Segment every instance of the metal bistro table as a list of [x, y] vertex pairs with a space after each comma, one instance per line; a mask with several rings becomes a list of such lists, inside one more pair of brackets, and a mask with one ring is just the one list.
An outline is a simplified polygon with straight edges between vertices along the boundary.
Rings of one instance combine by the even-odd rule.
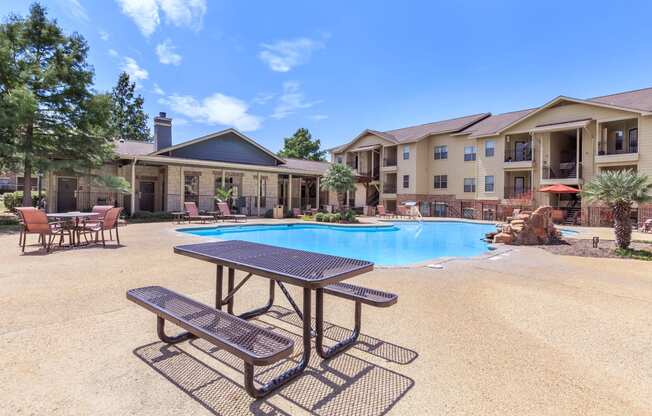
[[[357, 333], [325, 351], [323, 345], [323, 303], [324, 287], [373, 270], [373, 263], [365, 261], [236, 240], [176, 246], [173, 252], [217, 264], [216, 281], [215, 308], [220, 309], [226, 304], [228, 313], [233, 314], [235, 293], [254, 275], [270, 279], [268, 301], [265, 306], [237, 315], [242, 318], [246, 319], [265, 314], [273, 305], [275, 284], [279, 286], [290, 303], [303, 322], [303, 354], [301, 362], [261, 387], [249, 392], [253, 397], [261, 397], [302, 373], [308, 365], [311, 353], [311, 339], [313, 332], [311, 325], [311, 291], [316, 290], [316, 348], [319, 355], [324, 358], [330, 357], [350, 347], [357, 337]], [[283, 284], [286, 283], [303, 288], [303, 303], [301, 311]], [[245, 366], [245, 386], [253, 386], [254, 371], [252, 366]], [[228, 267], [228, 294], [222, 299], [223, 275], [223, 268]], [[241, 270], [248, 274], [235, 286], [235, 270]], [[359, 308], [356, 308], [356, 322], [359, 322]]]
[[51, 213], [47, 214], [48, 218], [63, 220], [72, 225], [70, 228], [70, 236], [71, 240], [70, 245], [71, 247], [80, 245], [80, 241], [75, 241], [75, 234], [77, 234], [77, 240], [79, 240], [79, 223], [80, 219], [87, 219], [96, 218], [100, 216], [100, 214], [96, 212], [67, 212], [65, 213]]

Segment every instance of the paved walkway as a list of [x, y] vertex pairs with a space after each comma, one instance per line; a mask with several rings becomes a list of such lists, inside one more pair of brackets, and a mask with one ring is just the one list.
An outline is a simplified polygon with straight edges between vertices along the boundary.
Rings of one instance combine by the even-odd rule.
[[[490, 260], [457, 260], [446, 263], [444, 269], [381, 269], [353, 280], [358, 283], [399, 293], [399, 304], [385, 310], [363, 309], [364, 344], [326, 363], [315, 358], [307, 374], [268, 399], [253, 402], [243, 391], [241, 363], [197, 340], [170, 347], [157, 341], [154, 316], [125, 300], [126, 289], [156, 283], [209, 303], [213, 296], [214, 266], [172, 254], [172, 245], [196, 241], [200, 238], [176, 233], [174, 224], [142, 224], [121, 228], [124, 247], [79, 249], [46, 255], [19, 255], [16, 235], [0, 235], [0, 396], [5, 414], [92, 415], [314, 414], [323, 415], [491, 415], [650, 414], [652, 403], [652, 263], [627, 260], [562, 257], [534, 248], [520, 247]], [[326, 319], [334, 324], [327, 335], [338, 339], [352, 323], [353, 306], [343, 300], [328, 298]], [[301, 331], [283, 299], [279, 298], [274, 315], [261, 318], [264, 324], [296, 337]], [[236, 311], [262, 303], [267, 281], [253, 278], [236, 301]], [[258, 380], [268, 379], [278, 368], [262, 368]]]

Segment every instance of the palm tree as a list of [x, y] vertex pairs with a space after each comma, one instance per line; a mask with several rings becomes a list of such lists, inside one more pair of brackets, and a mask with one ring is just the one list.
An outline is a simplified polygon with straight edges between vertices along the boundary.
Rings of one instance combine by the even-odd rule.
[[343, 195], [348, 191], [355, 191], [355, 177], [351, 168], [343, 164], [336, 163], [332, 165], [321, 180], [321, 188], [331, 190], [337, 193], [339, 206], [343, 208]]
[[582, 197], [588, 202], [600, 202], [604, 203], [613, 210], [614, 220], [614, 229], [617, 246], [622, 249], [627, 249], [631, 242], [632, 227], [630, 221], [630, 213], [633, 203], [640, 204], [652, 200], [648, 192], [652, 187], [652, 183], [648, 183], [648, 177], [631, 170], [619, 170], [617, 171], [605, 171], [596, 176], [582, 188]]
[[216, 192], [215, 199], [219, 202], [228, 202], [228, 201], [231, 197], [232, 196], [233, 188], [227, 189], [228, 188], [218, 187], [216, 188]]

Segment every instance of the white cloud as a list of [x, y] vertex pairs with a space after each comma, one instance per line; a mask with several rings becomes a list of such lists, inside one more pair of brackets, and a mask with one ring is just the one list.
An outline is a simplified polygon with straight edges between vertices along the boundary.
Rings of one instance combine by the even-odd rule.
[[107, 32], [103, 30], [100, 30], [99, 33], [100, 38], [104, 41], [108, 41], [109, 40], [110, 34]]
[[182, 57], [181, 55], [175, 52], [176, 47], [172, 43], [170, 39], [166, 39], [163, 43], [158, 44], [156, 47], [156, 54], [158, 55], [159, 61], [163, 64], [167, 64], [178, 65], [181, 63]]
[[153, 86], [153, 92], [158, 95], [165, 95], [165, 93], [163, 89], [156, 83], [154, 83]]
[[59, 0], [58, 2], [60, 6], [64, 9], [71, 15], [78, 20], [89, 21], [89, 17], [84, 7], [80, 4], [79, 0]]
[[130, 77], [132, 81], [136, 81], [145, 80], [150, 76], [147, 70], [139, 66], [137, 62], [133, 58], [129, 57], [125, 57], [121, 69], [127, 73]]
[[267, 93], [258, 93], [252, 100], [253, 103], [261, 105], [265, 104], [275, 97], [275, 94]]
[[250, 114], [247, 103], [237, 98], [228, 96], [220, 93], [216, 93], [202, 99], [201, 101], [191, 96], [173, 95], [159, 99], [159, 103], [170, 107], [170, 110], [183, 115], [197, 122], [230, 126], [242, 131], [253, 131], [260, 128], [262, 121], [261, 117]]
[[292, 114], [296, 113], [297, 110], [302, 109], [310, 108], [322, 101], [306, 101], [304, 94], [301, 90], [301, 86], [299, 82], [295, 81], [288, 81], [283, 84], [283, 93], [279, 98], [277, 104], [271, 117], [277, 119], [282, 119]]
[[328, 116], [323, 114], [317, 114], [309, 116], [310, 119], [315, 121], [319, 121], [323, 120], [328, 119]]
[[207, 10], [207, 5], [206, 0], [116, 0], [120, 5], [123, 13], [133, 20], [145, 36], [149, 36], [154, 32], [161, 21], [161, 14], [165, 16], [165, 21], [179, 27], [190, 27], [197, 30], [201, 28], [203, 17]]
[[118, 57], [119, 55], [119, 53], [114, 49], [109, 49], [108, 52], [110, 56], [114, 57]]
[[271, 70], [279, 72], [288, 72], [293, 68], [308, 61], [313, 51], [324, 46], [323, 42], [303, 37], [291, 40], [283, 40], [270, 44], [261, 44], [263, 50], [259, 52], [258, 57], [269, 66]]

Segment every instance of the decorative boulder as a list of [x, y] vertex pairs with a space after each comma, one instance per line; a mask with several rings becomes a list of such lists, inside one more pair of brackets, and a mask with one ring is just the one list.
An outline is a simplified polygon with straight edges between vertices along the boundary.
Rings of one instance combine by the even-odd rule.
[[559, 240], [561, 236], [560, 232], [556, 229], [552, 221], [552, 208], [548, 206], [543, 206], [530, 213], [522, 213], [518, 215], [507, 224], [504, 224], [499, 228], [500, 232], [494, 236], [494, 243], [500, 243], [520, 245], [530, 245], [551, 244]]

